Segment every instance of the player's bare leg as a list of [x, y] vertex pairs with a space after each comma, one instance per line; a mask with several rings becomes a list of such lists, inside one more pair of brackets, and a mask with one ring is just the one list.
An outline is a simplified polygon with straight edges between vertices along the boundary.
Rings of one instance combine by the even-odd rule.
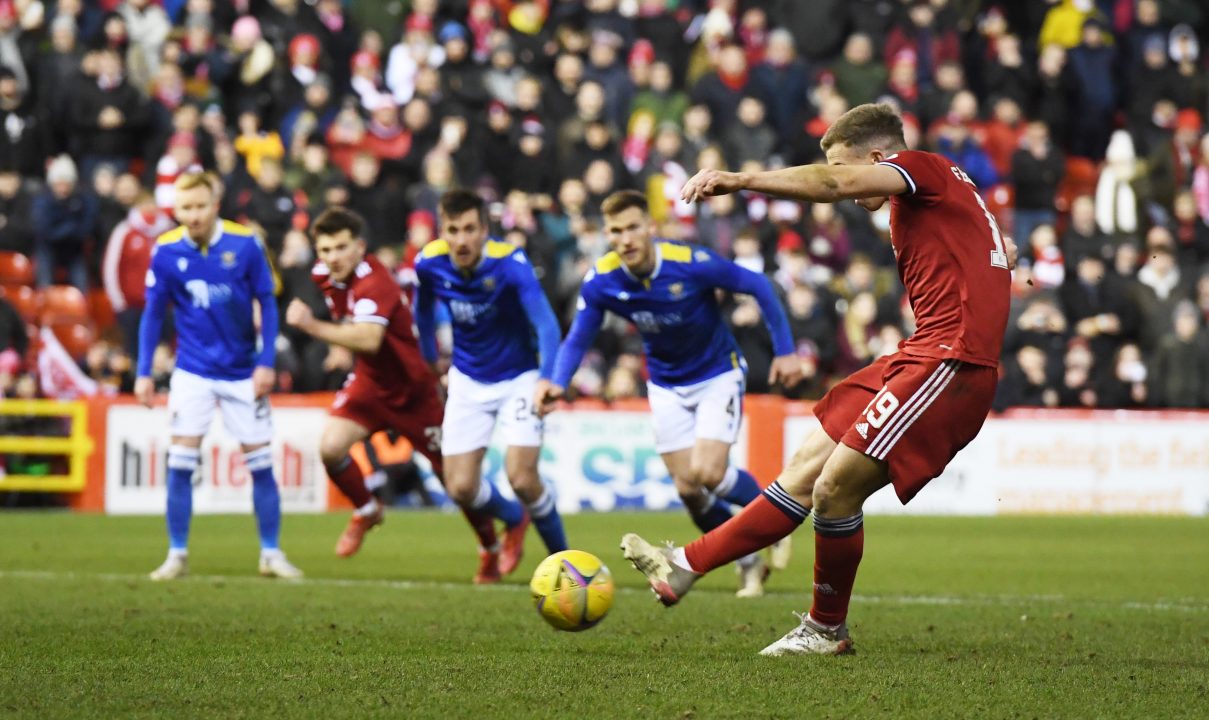
[[[740, 488], [741, 470], [730, 465], [730, 443], [714, 439], [698, 438], [691, 451], [689, 478], [708, 493], [714, 507], [721, 513], [719, 517], [725, 523], [733, 514], [733, 506], [745, 506], [759, 496], [760, 490], [755, 480], [748, 474], [742, 473], [744, 482]], [[737, 598], [751, 598], [764, 596], [764, 583], [771, 570], [758, 554], [753, 553], [737, 559], [735, 564], [738, 577]], [[698, 527], [707, 532], [717, 526], [707, 517], [704, 522], [698, 519]]]
[[852, 641], [848, 636], [846, 617], [856, 575], [863, 552], [863, 502], [874, 492], [888, 483], [887, 465], [841, 443], [830, 456], [814, 486], [812, 494], [815, 512], [816, 550], [812, 609], [802, 617], [799, 626], [760, 653], [771, 656], [803, 654], [840, 654], [851, 651]]
[[352, 557], [360, 548], [367, 532], [384, 522], [385, 510], [366, 487], [363, 472], [348, 452], [353, 445], [369, 436], [369, 430], [356, 422], [342, 417], [329, 417], [320, 440], [320, 456], [330, 478], [340, 491], [354, 505], [354, 512], [348, 524], [337, 541], [335, 552], [339, 557]]
[[507, 527], [507, 533], [500, 553], [498, 569], [501, 574], [509, 574], [515, 569], [522, 556], [524, 534], [529, 522], [528, 516], [519, 502], [505, 498], [492, 483], [481, 478], [481, 465], [487, 448], [480, 448], [469, 452], [444, 456], [444, 477], [447, 490], [454, 501], [465, 510], [486, 512], [503, 521]]
[[538, 470], [541, 448], [528, 446], [508, 446], [505, 457], [505, 470], [512, 488], [517, 496], [525, 505], [528, 510], [528, 516], [537, 530], [550, 554], [569, 549], [560, 515], [556, 508], [554, 496], [542, 482]]
[[[674, 548], [669, 551], [672, 564], [681, 570], [700, 575], [761, 549], [788, 535], [802, 523], [810, 512], [814, 484], [837, 444], [820, 429], [810, 435], [775, 482], [758, 498], [730, 520], [687, 546]], [[666, 605], [677, 603], [691, 583], [683, 584], [683, 589], [670, 582], [672, 593], [666, 596], [657, 585], [667, 580], [659, 574], [666, 570], [655, 554], [664, 555], [663, 551], [635, 535], [627, 535], [623, 540], [623, 550], [638, 569], [646, 575], [656, 593]]]

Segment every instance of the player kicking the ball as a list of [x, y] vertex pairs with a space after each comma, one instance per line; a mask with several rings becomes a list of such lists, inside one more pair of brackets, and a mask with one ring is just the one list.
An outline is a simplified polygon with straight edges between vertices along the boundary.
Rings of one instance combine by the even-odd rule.
[[[741, 425], [746, 366], [734, 337], [723, 321], [714, 293], [718, 289], [755, 296], [773, 339], [775, 355], [768, 380], [791, 387], [802, 378], [787, 319], [768, 279], [725, 260], [705, 248], [656, 240], [644, 195], [621, 190], [602, 202], [605, 231], [612, 247], [583, 281], [577, 317], [558, 355], [552, 383], [541, 386], [537, 403], [544, 413], [560, 398], [602, 323], [606, 310], [634, 322], [642, 337], [651, 378], [648, 389], [657, 447], [690, 517], [706, 533], [732, 518], [732, 505], [744, 506], [760, 496], [760, 487], [751, 475], [730, 465], [729, 454]], [[768, 569], [758, 555], [739, 554], [740, 597], [761, 596]]]
[[[381, 429], [393, 429], [411, 442], [412, 446], [429, 460], [437, 477], [443, 476], [439, 439], [443, 409], [436, 387], [437, 380], [419, 352], [408, 303], [386, 267], [374, 256], [367, 256], [362, 233], [363, 221], [351, 211], [335, 208], [324, 212], [312, 223], [311, 234], [317, 258], [312, 278], [322, 291], [335, 323], [316, 319], [307, 304], [295, 298], [286, 309], [286, 322], [319, 340], [351, 350], [357, 359], [353, 371], [336, 397], [320, 441], [320, 455], [331, 480], [356, 508], [335, 549], [342, 558], [357, 553], [367, 532], [384, 521], [384, 509], [367, 489], [362, 471], [349, 455], [350, 447]], [[466, 512], [480, 542], [480, 568], [473, 581], [487, 584], [499, 580], [497, 540], [491, 516], [480, 513]]]
[[[421, 348], [429, 363], [437, 360], [434, 307], [437, 300], [447, 303], [453, 324], [453, 352], [441, 442], [447, 489], [461, 507], [488, 512], [506, 523], [505, 552], [501, 559], [501, 573], [510, 573], [519, 561], [524, 535], [530, 516], [550, 554], [567, 549], [567, 541], [553, 496], [537, 474], [543, 427], [531, 404], [538, 379], [550, 376], [560, 337], [557, 321], [524, 252], [510, 244], [489, 240], [484, 201], [473, 192], [458, 189], [446, 192], [438, 202], [442, 238], [425, 245], [415, 266], [418, 282], [416, 316]], [[493, 484], [481, 478], [482, 461], [498, 419], [506, 449], [504, 468], [512, 489], [528, 509], [500, 494]]]
[[[259, 573], [269, 577], [296, 578], [303, 574], [289, 562], [278, 546], [281, 517], [280, 498], [272, 467], [271, 442], [273, 431], [268, 395], [275, 383], [274, 360], [278, 324], [276, 283], [262, 244], [249, 228], [218, 218], [221, 182], [209, 172], [184, 173], [175, 183], [175, 215], [181, 226], [159, 237], [146, 278], [146, 310], [141, 321], [135, 396], [149, 407], [155, 391], [150, 368], [166, 310], [173, 307], [178, 341], [176, 370], [172, 373], [168, 402], [172, 435], [168, 455], [166, 522], [170, 545], [166, 561], [149, 575], [154, 580], [172, 580], [188, 573], [187, 546], [192, 510], [192, 478], [200, 463], [200, 445], [213, 420], [216, 407], [221, 411], [225, 428], [240, 443], [252, 481], [253, 504], [261, 543]], [[260, 305], [260, 334], [254, 325], [254, 302]]]
[[828, 162], [754, 174], [702, 171], [687, 182], [681, 195], [688, 202], [745, 189], [814, 203], [854, 199], [869, 212], [891, 199], [891, 233], [900, 275], [914, 310], [918, 328], [896, 353], [880, 359], [838, 384], [814, 408], [822, 428], [809, 436], [775, 483], [729, 522], [684, 547], [656, 548], [632, 533], [621, 540], [624, 553], [646, 577], [664, 605], [676, 604], [702, 574], [773, 542], [796, 529], [813, 510], [816, 545], [812, 607], [797, 627], [763, 650], [762, 655], [841, 654], [852, 648], [845, 619], [863, 549], [863, 503], [872, 493], [890, 483], [902, 503], [908, 503], [978, 433], [990, 409], [1009, 304], [1010, 269], [1015, 263], [1015, 245], [1003, 237], [967, 174], [942, 155], [906, 150], [901, 119], [890, 105], [868, 104], [853, 108], [836, 121], [820, 141]]

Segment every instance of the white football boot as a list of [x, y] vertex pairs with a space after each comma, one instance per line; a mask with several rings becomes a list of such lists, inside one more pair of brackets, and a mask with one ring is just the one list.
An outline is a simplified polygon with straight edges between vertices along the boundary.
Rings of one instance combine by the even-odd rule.
[[842, 624], [835, 628], [824, 626], [816, 622], [806, 613], [795, 613], [800, 619], [800, 624], [780, 639], [763, 649], [759, 655], [771, 657], [794, 655], [839, 655], [852, 652], [852, 644], [846, 624]]
[[273, 551], [262, 551], [259, 563], [259, 575], [266, 577], [289, 579], [303, 578], [304, 573], [289, 562], [284, 553], [279, 550]]
[[670, 543], [665, 547], [655, 547], [636, 534], [630, 533], [622, 537], [621, 546], [624, 556], [637, 570], [645, 575], [652, 590], [662, 604], [669, 607], [679, 602], [701, 575], [681, 567], [673, 562], [673, 547]]
[[736, 592], [736, 597], [743, 598], [755, 598], [764, 596], [764, 584], [771, 571], [768, 566], [759, 555], [753, 554], [736, 561], [736, 570], [739, 577], [739, 588]]
[[188, 558], [186, 554], [180, 553], [170, 553], [162, 564], [148, 575], [152, 581], [166, 581], [180, 578], [188, 574]]

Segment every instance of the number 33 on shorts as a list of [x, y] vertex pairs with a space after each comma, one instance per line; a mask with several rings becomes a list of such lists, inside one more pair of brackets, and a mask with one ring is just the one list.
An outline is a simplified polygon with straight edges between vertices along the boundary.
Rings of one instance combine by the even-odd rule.
[[875, 395], [856, 422], [855, 428], [862, 438], [868, 439], [870, 432], [882, 428], [891, 415], [900, 405], [898, 398], [892, 393], [888, 387], [883, 387], [879, 393]]

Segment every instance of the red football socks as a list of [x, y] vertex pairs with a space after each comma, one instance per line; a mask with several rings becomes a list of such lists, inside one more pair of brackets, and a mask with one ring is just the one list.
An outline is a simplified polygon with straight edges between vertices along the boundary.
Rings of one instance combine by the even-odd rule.
[[335, 466], [326, 468], [331, 480], [356, 509], [366, 505], [372, 499], [372, 495], [365, 485], [364, 476], [360, 468], [352, 458], [347, 456]]
[[685, 556], [693, 571], [702, 574], [764, 548], [792, 533], [808, 516], [809, 510], [795, 500], [774, 481], [764, 492], [728, 521], [685, 547]]
[[838, 519], [815, 518], [814, 522], [816, 531], [813, 600], [810, 617], [820, 623], [833, 626], [843, 623], [846, 618], [856, 575], [863, 553], [863, 514], [859, 513], [853, 517]]
[[498, 539], [494, 523], [494, 516], [484, 511], [461, 507], [461, 511], [477, 536], [479, 544], [482, 549], [494, 552], [498, 550]]

